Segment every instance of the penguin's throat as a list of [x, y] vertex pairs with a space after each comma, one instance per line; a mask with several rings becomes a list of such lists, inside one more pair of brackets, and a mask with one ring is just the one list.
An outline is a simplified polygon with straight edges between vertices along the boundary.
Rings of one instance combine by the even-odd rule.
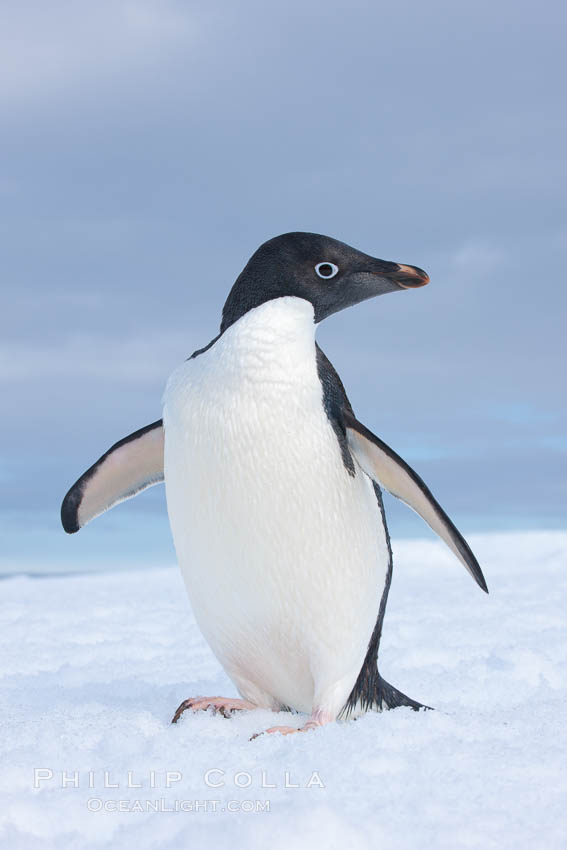
[[315, 336], [314, 311], [310, 302], [296, 297], [283, 297], [268, 302], [250, 311], [227, 330], [219, 340], [220, 356], [231, 371], [245, 372], [249, 377], [260, 376], [268, 372], [273, 376], [278, 375], [290, 379], [302, 371], [307, 362], [313, 365], [315, 356]]

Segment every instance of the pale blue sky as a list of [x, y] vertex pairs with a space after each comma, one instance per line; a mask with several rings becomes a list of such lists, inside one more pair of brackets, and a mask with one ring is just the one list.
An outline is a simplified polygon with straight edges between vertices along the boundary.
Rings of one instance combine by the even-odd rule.
[[[73, 539], [58, 528], [59, 503], [70, 483], [114, 441], [160, 416], [161, 390], [172, 367], [216, 333], [225, 296], [249, 255], [267, 238], [292, 229], [327, 233], [380, 258], [419, 265], [430, 273], [431, 286], [358, 306], [326, 321], [318, 338], [339, 371], [359, 417], [413, 464], [463, 531], [500, 528], [565, 527], [567, 518], [565, 360], [567, 226], [566, 215], [565, 13], [563, 4], [511, 2], [286, 2], [179, 2], [160, 0], [40, 3], [5, 0], [0, 8], [0, 168], [2, 268], [0, 379], [4, 404], [0, 499], [3, 569], [48, 564], [80, 568], [99, 563], [172, 561], [162, 493], [151, 492], [99, 519]], [[419, 519], [391, 509], [396, 534], [426, 533]]]

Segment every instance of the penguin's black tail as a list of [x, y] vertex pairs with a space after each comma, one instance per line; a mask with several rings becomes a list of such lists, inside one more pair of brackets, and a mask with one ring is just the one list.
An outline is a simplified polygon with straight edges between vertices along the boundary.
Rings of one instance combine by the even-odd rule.
[[430, 707], [420, 703], [410, 698], [394, 687], [390, 684], [378, 674], [378, 679], [376, 686], [375, 707], [379, 710], [383, 710], [392, 709], [400, 707], [409, 707], [416, 711], [423, 710], [434, 710]]
[[401, 707], [408, 707], [415, 711], [424, 710], [434, 710], [428, 706], [420, 703], [410, 698], [387, 682], [378, 672], [374, 666], [371, 675], [363, 675], [363, 670], [350, 696], [339, 716], [347, 717], [353, 713], [358, 716], [359, 712], [390, 710]]

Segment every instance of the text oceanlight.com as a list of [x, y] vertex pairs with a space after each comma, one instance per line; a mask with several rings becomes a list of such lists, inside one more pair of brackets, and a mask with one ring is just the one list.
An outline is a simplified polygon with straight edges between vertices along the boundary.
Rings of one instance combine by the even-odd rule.
[[[269, 789], [324, 789], [325, 785], [318, 771], [314, 770], [301, 776], [287, 769], [275, 772], [264, 770], [225, 770], [215, 766], [196, 776], [185, 776], [181, 770], [158, 771], [152, 770], [142, 773], [130, 770], [120, 772], [105, 770], [55, 770], [51, 768], [34, 768], [33, 787], [39, 791], [58, 788], [65, 794], [77, 789], [90, 792], [85, 804], [89, 812], [123, 813], [174, 812], [214, 813], [220, 812], [237, 813], [254, 813], [271, 812], [271, 802], [267, 794], [258, 794], [259, 799], [254, 799], [254, 791], [265, 791]], [[231, 792], [245, 791], [247, 799], [206, 799]], [[133, 789], [143, 789], [147, 794], [145, 798], [140, 794], [133, 800], [124, 793]], [[168, 795], [158, 793], [162, 790], [177, 789], [177, 799], [170, 799]], [[199, 787], [209, 793], [199, 798], [192, 797]], [[111, 789], [118, 792], [110, 798], [100, 793]], [[178, 793], [183, 790], [187, 796], [183, 798]], [[157, 794], [148, 794], [155, 789], [159, 789]]]
[[190, 812], [215, 813], [219, 812], [240, 813], [270, 812], [270, 800], [231, 800], [227, 801], [213, 800], [167, 800], [163, 798], [155, 799], [116, 800], [93, 797], [87, 800], [87, 807], [90, 812], [125, 812], [129, 813], [142, 812]]

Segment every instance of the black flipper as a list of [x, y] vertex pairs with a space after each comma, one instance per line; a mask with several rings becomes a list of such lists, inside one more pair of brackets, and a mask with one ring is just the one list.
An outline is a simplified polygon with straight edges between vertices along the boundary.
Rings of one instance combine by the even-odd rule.
[[468, 544], [418, 474], [398, 455], [386, 444], [347, 411], [344, 416], [348, 446], [360, 467], [371, 478], [418, 513], [438, 536], [442, 539], [468, 571], [482, 590], [488, 593], [488, 589], [480, 566]]
[[158, 420], [126, 437], [115, 444], [75, 482], [64, 498], [61, 509], [61, 519], [64, 530], [68, 533], [75, 533], [92, 519], [120, 502], [130, 498], [145, 489], [164, 480], [163, 464], [164, 436], [162, 420]]

